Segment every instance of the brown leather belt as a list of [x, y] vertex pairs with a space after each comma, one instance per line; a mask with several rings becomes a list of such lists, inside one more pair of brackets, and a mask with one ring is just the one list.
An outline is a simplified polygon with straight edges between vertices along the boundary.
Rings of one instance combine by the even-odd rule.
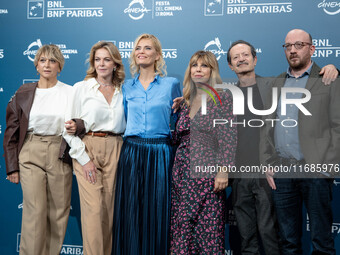
[[118, 133], [108, 132], [94, 132], [90, 131], [87, 133], [85, 134], [87, 135], [100, 137], [115, 136], [121, 136], [122, 134], [123, 133], [116, 134]]

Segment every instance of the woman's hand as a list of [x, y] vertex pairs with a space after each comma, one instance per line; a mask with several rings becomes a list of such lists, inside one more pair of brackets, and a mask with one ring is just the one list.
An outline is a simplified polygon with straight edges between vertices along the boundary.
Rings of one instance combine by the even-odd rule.
[[174, 99], [173, 102], [172, 109], [174, 109], [174, 112], [175, 114], [178, 110], [180, 106], [180, 105], [184, 98], [182, 97], [178, 97]]
[[89, 183], [94, 184], [96, 183], [96, 175], [97, 169], [93, 162], [93, 161], [90, 160], [89, 162], [82, 166], [83, 171], [84, 175], [84, 177]]
[[339, 75], [339, 73], [335, 66], [330, 64], [331, 65], [327, 65], [322, 68], [319, 74], [322, 75], [323, 75], [322, 80], [322, 82], [326, 85], [330, 85]]
[[6, 179], [7, 179], [11, 182], [17, 184], [19, 183], [20, 179], [19, 172], [14, 172], [10, 174], [9, 174]]
[[212, 191], [216, 192], [223, 191], [228, 185], [228, 174], [226, 173], [220, 172], [216, 175], [214, 185], [214, 190]]
[[70, 135], [74, 135], [76, 131], [77, 126], [75, 121], [71, 120], [69, 120], [65, 122], [65, 128], [68, 134]]

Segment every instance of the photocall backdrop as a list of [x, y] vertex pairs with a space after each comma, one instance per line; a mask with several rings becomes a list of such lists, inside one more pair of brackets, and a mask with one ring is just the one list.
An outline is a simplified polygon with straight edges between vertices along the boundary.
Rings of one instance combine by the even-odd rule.
[[[331, 63], [340, 68], [340, 35], [339, 31], [340, 17], [340, 0], [334, 0], [170, 0], [166, 1], [150, 0], [65, 0], [58, 1], [37, 0], [0, 1], [0, 10], [0, 141], [2, 145], [5, 128], [5, 112], [8, 101], [21, 84], [38, 80], [38, 76], [33, 64], [33, 59], [38, 48], [45, 44], [57, 44], [63, 52], [66, 62], [59, 79], [65, 83], [72, 85], [85, 77], [87, 66], [85, 61], [92, 45], [100, 40], [112, 41], [119, 48], [127, 73], [127, 78], [130, 77], [128, 61], [136, 37], [142, 33], [151, 33], [157, 36], [162, 44], [164, 57], [167, 65], [168, 76], [177, 77], [181, 82], [191, 55], [198, 50], [210, 50], [215, 54], [219, 62], [221, 75], [224, 79], [235, 78], [234, 73], [228, 67], [226, 54], [231, 42], [241, 39], [251, 42], [257, 50], [258, 58], [256, 73], [263, 76], [274, 76], [288, 69], [282, 46], [286, 33], [293, 28], [301, 28], [311, 33], [316, 50], [313, 59], [321, 66]], [[1, 195], [0, 226], [0, 254], [16, 255], [19, 251], [22, 207], [22, 192], [20, 186], [9, 183], [6, 178], [4, 157], [0, 157], [0, 191]], [[82, 246], [80, 222], [80, 211], [77, 185], [74, 177], [71, 212], [66, 236], [61, 254], [82, 254]], [[340, 181], [334, 180], [334, 221], [332, 231], [335, 237], [336, 247], [340, 252]], [[230, 208], [228, 217], [229, 223], [226, 228], [226, 254], [237, 254], [238, 241], [235, 218]], [[304, 212], [304, 254], [310, 254], [309, 230], [308, 217]], [[0, 154], [4, 153], [1, 145]]]

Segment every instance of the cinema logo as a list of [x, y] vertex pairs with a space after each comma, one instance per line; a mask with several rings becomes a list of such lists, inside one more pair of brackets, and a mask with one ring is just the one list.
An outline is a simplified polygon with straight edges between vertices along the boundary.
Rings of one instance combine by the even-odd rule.
[[[119, 41], [120, 42], [109, 40], [112, 42], [117, 46], [121, 55], [122, 59], [129, 59], [134, 46], [134, 42], [128, 41], [129, 42]], [[164, 59], [176, 59], [177, 57], [177, 49], [162, 49], [162, 54]]]
[[258, 2], [258, 0], [253, 0], [249, 1], [243, 0], [227, 0], [227, 14], [230, 15], [254, 14], [277, 14], [288, 13], [292, 12], [293, 8], [292, 6], [292, 2], [288, 1], [282, 1], [269, 3], [267, 2]]
[[322, 8], [325, 13], [329, 15], [335, 15], [340, 13], [340, 1], [328, 1], [324, 0], [318, 4], [318, 8]]
[[214, 38], [216, 39], [210, 41], [204, 46], [204, 50], [206, 51], [210, 51], [211, 52], [215, 55], [217, 60], [219, 60], [220, 59], [222, 55], [226, 55], [227, 53], [227, 51], [223, 51], [221, 43], [218, 37]]
[[340, 57], [340, 47], [334, 46], [331, 44], [329, 39], [314, 39], [312, 40], [314, 47], [315, 45], [315, 51], [312, 56], [312, 57], [327, 58], [332, 56], [335, 57]]
[[[304, 88], [283, 87], [281, 90], [281, 115], [286, 117], [287, 109], [287, 105], [295, 105], [304, 115], [309, 116], [313, 115], [302, 105], [307, 102], [311, 99], [311, 95], [310, 91]], [[241, 89], [231, 84], [224, 83], [222, 84], [217, 84], [213, 87], [216, 89], [228, 90], [231, 92], [233, 99], [233, 115], [244, 115], [245, 110], [244, 109], [245, 102], [243, 93]], [[247, 88], [247, 104], [249, 111], [255, 115], [260, 116], [264, 116], [269, 115], [275, 112], [277, 108], [278, 104], [278, 88], [272, 88], [272, 104], [269, 109], [261, 110], [255, 109], [253, 102], [253, 88]], [[216, 127], [218, 125], [226, 125], [226, 124], [231, 126], [238, 125], [253, 127], [262, 127], [266, 123], [274, 127], [276, 122], [280, 119], [260, 119], [251, 119], [246, 122], [245, 119], [243, 122], [231, 121], [230, 122], [226, 119], [213, 119], [213, 127]], [[281, 120], [281, 126], [285, 127], [296, 127], [298, 123], [297, 120], [288, 118]], [[207, 114], [207, 96], [204, 94], [202, 95], [201, 112], [202, 116]], [[299, 99], [295, 98], [288, 98], [287, 95], [291, 93], [300, 93], [305, 96]], [[213, 96], [211, 93], [208, 95]]]
[[[336, 234], [336, 235], [340, 234], [340, 223], [334, 223], [333, 221], [331, 232], [333, 233], [331, 234]], [[306, 231], [310, 232], [308, 231], [310, 231], [310, 222], [309, 217], [307, 212], [306, 217]]]
[[[43, 45], [40, 39], [37, 39], [37, 40], [29, 44], [29, 45], [27, 48], [23, 53], [24, 56], [27, 56], [30, 61], [34, 62], [34, 58], [39, 48]], [[59, 47], [65, 59], [69, 59], [71, 55], [79, 54], [77, 49], [71, 49], [67, 48], [66, 44], [62, 43], [62, 44], [55, 43], [55, 45]]]
[[[215, 56], [218, 61], [222, 56], [227, 55], [227, 51], [225, 51], [222, 47], [220, 40], [218, 37], [215, 37], [215, 39], [210, 41], [204, 46], [204, 50], [212, 52]], [[262, 49], [260, 48], [256, 48], [256, 52], [258, 53], [262, 53]]]
[[145, 15], [146, 14], [151, 13], [152, 17], [152, 19], [156, 17], [174, 16], [176, 12], [178, 12], [182, 11], [182, 6], [180, 5], [173, 5], [170, 0], [168, 1], [163, 1], [153, 0], [151, 9], [146, 8], [152, 4], [146, 6], [143, 0], [132, 0], [126, 9], [124, 9], [124, 13], [128, 14], [130, 18], [134, 20], [138, 20], [142, 19]]
[[[84, 18], [99, 17], [99, 18], [103, 16], [103, 7], [69, 7], [64, 5], [64, 1], [46, 1], [46, 18]], [[28, 0], [27, 11], [27, 19], [44, 19], [45, 15], [45, 4], [44, 0]]]
[[145, 13], [151, 12], [152, 10], [146, 8], [143, 0], [132, 0], [129, 4], [129, 5], [124, 11], [124, 13], [127, 13], [131, 19], [136, 20], [142, 19], [144, 17]]
[[27, 56], [30, 61], [34, 62], [34, 58], [39, 48], [42, 47], [42, 44], [40, 39], [37, 39], [37, 40], [29, 44], [29, 45], [25, 51], [23, 53], [24, 56]]

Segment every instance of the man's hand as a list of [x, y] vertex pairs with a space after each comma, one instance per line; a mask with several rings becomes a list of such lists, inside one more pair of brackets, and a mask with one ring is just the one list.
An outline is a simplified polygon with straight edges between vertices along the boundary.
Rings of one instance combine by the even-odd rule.
[[274, 179], [274, 173], [272, 167], [268, 167], [270, 168], [266, 171], [266, 175], [267, 181], [270, 187], [274, 190], [276, 190], [276, 187]]

